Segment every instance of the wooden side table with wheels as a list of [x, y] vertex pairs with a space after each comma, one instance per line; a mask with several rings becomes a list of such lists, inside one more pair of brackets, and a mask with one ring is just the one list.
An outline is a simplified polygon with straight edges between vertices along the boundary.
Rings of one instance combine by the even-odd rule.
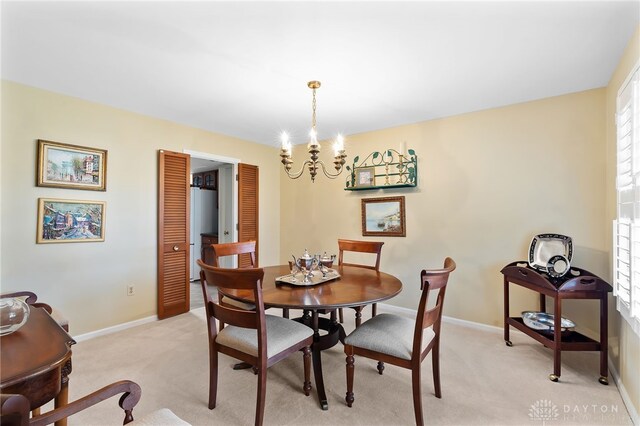
[[[507, 346], [512, 346], [509, 336], [509, 326], [516, 328], [554, 351], [554, 366], [553, 373], [548, 376], [550, 380], [557, 382], [561, 374], [561, 351], [600, 351], [600, 373], [599, 382], [604, 385], [608, 385], [607, 346], [608, 309], [607, 300], [607, 294], [612, 291], [611, 285], [595, 275], [583, 269], [571, 267], [569, 272], [563, 277], [554, 278], [546, 274], [529, 267], [526, 261], [511, 262], [500, 271], [504, 277], [504, 339]], [[553, 331], [549, 332], [532, 329], [526, 325], [521, 317], [509, 317], [509, 283], [516, 284], [539, 293], [540, 299], [540, 312], [546, 312], [546, 295], [554, 299], [554, 326]], [[600, 301], [600, 331], [599, 342], [575, 331], [561, 331], [562, 299], [596, 299]]]

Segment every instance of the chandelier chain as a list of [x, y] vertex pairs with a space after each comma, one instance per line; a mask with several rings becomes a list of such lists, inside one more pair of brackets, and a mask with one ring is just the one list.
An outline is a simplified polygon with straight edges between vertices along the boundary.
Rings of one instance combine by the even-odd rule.
[[312, 107], [312, 112], [313, 110], [312, 117], [312, 128], [315, 132], [316, 126], [316, 90], [317, 89], [313, 88]]

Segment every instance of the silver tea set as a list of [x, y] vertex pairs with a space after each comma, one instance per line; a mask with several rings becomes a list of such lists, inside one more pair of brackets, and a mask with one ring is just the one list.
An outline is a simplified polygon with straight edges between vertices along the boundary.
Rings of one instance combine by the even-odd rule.
[[336, 259], [336, 255], [328, 255], [325, 251], [323, 255], [318, 254], [311, 256], [306, 248], [303, 255], [297, 258], [293, 255], [292, 256], [294, 260], [290, 264], [291, 268], [292, 280], [296, 280], [296, 275], [299, 271], [303, 276], [303, 283], [310, 283], [314, 275], [314, 270], [319, 271], [325, 279]]

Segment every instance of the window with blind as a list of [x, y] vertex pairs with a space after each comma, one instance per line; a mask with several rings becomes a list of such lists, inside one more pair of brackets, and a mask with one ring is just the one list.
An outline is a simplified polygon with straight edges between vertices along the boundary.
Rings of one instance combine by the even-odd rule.
[[640, 62], [634, 68], [618, 92], [616, 117], [617, 133], [617, 176], [616, 180], [617, 198], [617, 215], [613, 229], [614, 243], [613, 259], [614, 269], [614, 293], [618, 310], [631, 325], [635, 332], [640, 336], [640, 77]]

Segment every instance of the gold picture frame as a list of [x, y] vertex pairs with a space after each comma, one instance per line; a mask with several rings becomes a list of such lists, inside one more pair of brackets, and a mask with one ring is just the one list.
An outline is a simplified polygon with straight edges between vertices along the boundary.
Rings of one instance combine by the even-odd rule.
[[107, 154], [106, 150], [43, 140], [37, 140], [37, 173], [36, 186], [87, 190], [106, 191]]
[[362, 236], [375, 236], [406, 237], [405, 196], [398, 196], [396, 197], [389, 197], [361, 199], [362, 221]]
[[57, 243], [100, 242], [105, 241], [105, 224], [106, 202], [101, 201], [74, 200], [47, 198], [38, 198], [38, 211], [36, 243], [40, 244]]

